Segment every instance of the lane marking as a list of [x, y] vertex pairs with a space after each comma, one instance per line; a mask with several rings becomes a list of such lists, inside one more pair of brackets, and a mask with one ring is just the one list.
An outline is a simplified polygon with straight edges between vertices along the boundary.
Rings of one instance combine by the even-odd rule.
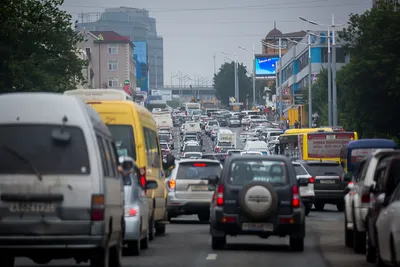
[[216, 260], [217, 256], [217, 254], [208, 254], [208, 257], [207, 255], [206, 260]]

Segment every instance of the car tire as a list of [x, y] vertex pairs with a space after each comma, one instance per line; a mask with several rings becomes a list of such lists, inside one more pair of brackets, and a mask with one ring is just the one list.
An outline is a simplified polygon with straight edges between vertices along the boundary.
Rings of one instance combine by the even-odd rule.
[[143, 249], [148, 249], [149, 247], [149, 236], [147, 232], [145, 236], [142, 240], [141, 238], [140, 244], [140, 248]]
[[128, 252], [127, 255], [132, 256], [138, 256], [140, 253], [141, 246], [141, 242], [138, 240], [133, 240], [135, 241], [131, 241], [127, 242], [128, 250], [127, 248]]
[[[110, 248], [108, 247], [108, 243], [106, 243], [106, 247], [100, 249], [94, 253], [91, 259], [90, 260], [90, 267], [112, 267], [109, 265], [110, 259]], [[2, 265], [4, 259], [2, 257]]]
[[211, 245], [212, 249], [215, 250], [219, 250], [223, 249], [226, 244], [226, 236], [220, 237], [221, 236], [215, 237], [217, 236], [212, 236]]
[[154, 213], [154, 209], [153, 207], [153, 211], [149, 221], [149, 239], [150, 241], [154, 240], [155, 234], [155, 226]]
[[339, 212], [343, 212], [345, 210], [345, 206], [344, 203], [340, 203], [336, 204], [337, 209]]
[[199, 213], [201, 214], [197, 214], [198, 218], [201, 222], [209, 222], [210, 218], [210, 214], [208, 213]]
[[[275, 212], [277, 208], [278, 204], [278, 198], [276, 193], [273, 187], [270, 183], [257, 181], [258, 182], [252, 182], [246, 185], [240, 190], [239, 195], [239, 203], [241, 210], [247, 217], [258, 220], [267, 218]], [[246, 197], [248, 193], [251, 189], [255, 189], [256, 187], [265, 188], [264, 192], [269, 192], [268, 201], [265, 202], [270, 202], [269, 206], [265, 210], [261, 212], [256, 212], [251, 210], [246, 202]]]
[[304, 251], [304, 237], [290, 237], [290, 246], [291, 250], [300, 252]]
[[325, 203], [320, 202], [316, 202], [315, 204], [314, 202], [315, 209], [318, 211], [323, 211], [324, 209]]
[[365, 242], [366, 246], [365, 251], [366, 251], [365, 255], [366, 257], [366, 261], [369, 263], [375, 263], [376, 249], [371, 243], [371, 240], [369, 236], [369, 229], [367, 224], [366, 229], [367, 229], [365, 234], [366, 240]]
[[1, 262], [1, 266], [4, 267], [14, 267], [15, 265], [15, 257], [10, 255], [6, 255], [6, 253], [0, 253]]
[[119, 239], [119, 240], [115, 246], [110, 249], [109, 266], [110, 267], [121, 267], [122, 265], [122, 256], [123, 242], [123, 238], [122, 233]]
[[305, 207], [305, 214], [307, 217], [310, 213], [312, 208], [312, 204], [307, 204]]
[[155, 230], [157, 235], [164, 235], [166, 231], [166, 223], [168, 220], [168, 213], [165, 209], [163, 220], [163, 222], [156, 222], [155, 226], [156, 226]]
[[345, 242], [345, 246], [351, 248], [353, 247], [353, 230], [347, 228], [348, 221], [347, 218], [346, 211], [345, 213], [344, 232], [345, 238], [344, 236]]

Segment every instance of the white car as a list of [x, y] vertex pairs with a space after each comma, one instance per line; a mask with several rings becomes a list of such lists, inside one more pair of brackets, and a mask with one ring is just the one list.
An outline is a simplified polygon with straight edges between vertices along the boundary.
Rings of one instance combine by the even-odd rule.
[[211, 120], [207, 121], [207, 122], [205, 126], [205, 133], [209, 135], [210, 135], [210, 132], [212, 128], [212, 126], [218, 126], [219, 128], [219, 122], [216, 120]]
[[263, 156], [263, 153], [259, 151], [243, 151], [239, 153], [241, 154], [239, 155], [256, 155]]
[[306, 216], [310, 213], [315, 199], [315, 195], [314, 186], [315, 178], [311, 176], [305, 168], [298, 162], [292, 162], [293, 165], [295, 169], [296, 175], [297, 180], [304, 179], [308, 180], [308, 185], [306, 186], [299, 186], [301, 199], [305, 206], [305, 214]]
[[188, 159], [189, 158], [193, 159], [197, 159], [202, 157], [202, 153], [200, 152], [187, 152], [183, 154], [182, 158]]
[[244, 146], [243, 151], [269, 151], [268, 149], [268, 145], [263, 141], [259, 141], [259, 140], [257, 141], [247, 141]]

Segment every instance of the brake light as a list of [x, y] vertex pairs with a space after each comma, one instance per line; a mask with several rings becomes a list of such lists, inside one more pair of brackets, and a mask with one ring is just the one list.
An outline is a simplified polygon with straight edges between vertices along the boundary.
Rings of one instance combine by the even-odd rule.
[[137, 210], [134, 208], [126, 208], [125, 212], [125, 216], [128, 217], [133, 217], [137, 215]]
[[361, 198], [361, 202], [364, 203], [369, 203], [370, 201], [370, 193], [368, 192], [363, 192]]
[[91, 204], [91, 220], [94, 221], [103, 221], [104, 219], [104, 214], [105, 202], [104, 195], [92, 195]]
[[300, 206], [300, 199], [299, 190], [297, 186], [295, 185], [293, 186], [292, 187], [292, 204], [293, 208], [299, 208]]
[[174, 180], [169, 180], [168, 183], [168, 187], [171, 189], [175, 189], [176, 185], [176, 181]]
[[224, 185], [219, 185], [217, 189], [217, 206], [223, 206], [224, 200]]
[[193, 166], [196, 167], [206, 167], [206, 164], [204, 163], [194, 163]]
[[146, 187], [146, 169], [144, 166], [143, 168], [139, 168], [140, 176], [140, 182], [143, 188], [145, 189]]
[[315, 177], [310, 177], [309, 179], [309, 183], [314, 183], [315, 181]]

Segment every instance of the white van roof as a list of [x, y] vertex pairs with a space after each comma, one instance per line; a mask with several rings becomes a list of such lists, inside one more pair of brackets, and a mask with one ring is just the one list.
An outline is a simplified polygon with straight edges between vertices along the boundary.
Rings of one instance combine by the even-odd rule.
[[92, 100], [105, 100], [116, 101], [129, 100], [133, 101], [133, 98], [124, 91], [123, 90], [115, 89], [75, 89], [77, 90], [73, 90], [65, 91], [64, 94], [66, 95], [75, 96], [85, 101]]
[[112, 135], [96, 111], [87, 105], [81, 100], [75, 97], [52, 93], [12, 93], [0, 95], [0, 124], [15, 124], [20, 123], [51, 124], [60, 125], [65, 116], [67, 119], [66, 125], [82, 127], [92, 124], [93, 127], [110, 136]]

